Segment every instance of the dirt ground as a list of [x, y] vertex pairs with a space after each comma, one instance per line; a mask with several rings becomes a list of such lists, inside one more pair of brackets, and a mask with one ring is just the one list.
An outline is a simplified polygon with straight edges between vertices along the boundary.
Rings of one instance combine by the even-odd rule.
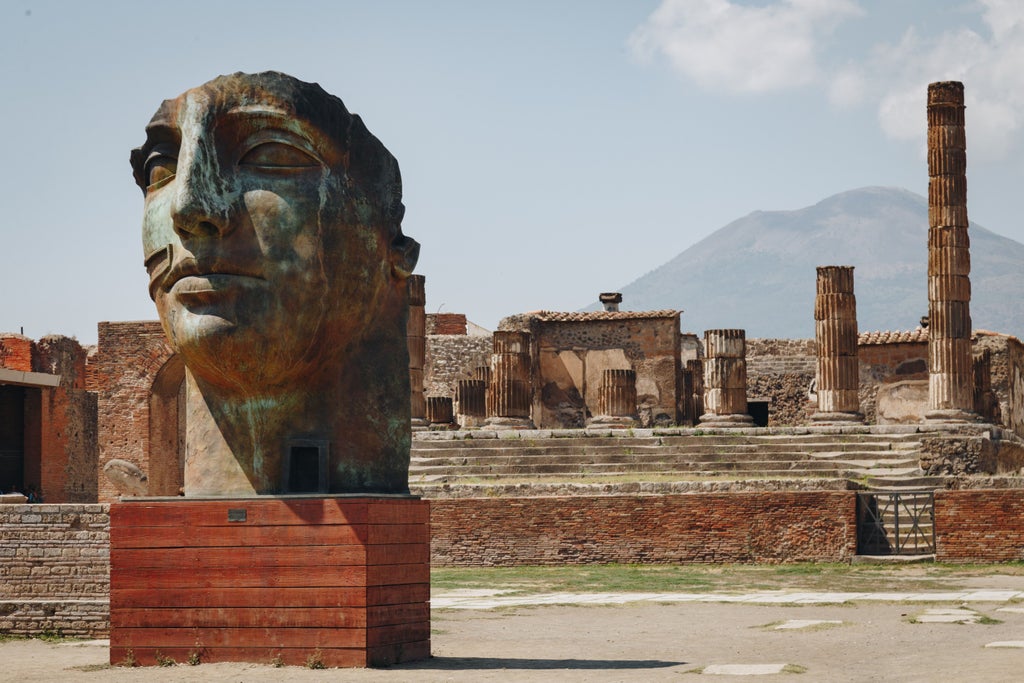
[[[431, 660], [379, 670], [324, 670], [244, 664], [208, 664], [140, 669], [109, 668], [107, 652], [105, 645], [13, 640], [0, 644], [0, 679], [14, 681], [104, 682], [139, 681], [364, 681], [628, 681], [740, 680], [734, 676], [700, 674], [702, 668], [719, 664], [787, 664], [787, 672], [741, 680], [874, 681], [949, 681], [998, 682], [1020, 680], [1024, 674], [1024, 649], [986, 648], [987, 642], [1024, 640], [1024, 612], [1002, 611], [998, 608], [1022, 609], [1020, 605], [1001, 603], [972, 603], [967, 606], [987, 618], [976, 624], [916, 623], [912, 620], [930, 609], [959, 607], [959, 603], [860, 603], [841, 605], [760, 605], [723, 603], [631, 604], [620, 606], [559, 606], [490, 610], [434, 610]], [[843, 623], [790, 630], [774, 630], [772, 626], [790, 619], [833, 620]]]

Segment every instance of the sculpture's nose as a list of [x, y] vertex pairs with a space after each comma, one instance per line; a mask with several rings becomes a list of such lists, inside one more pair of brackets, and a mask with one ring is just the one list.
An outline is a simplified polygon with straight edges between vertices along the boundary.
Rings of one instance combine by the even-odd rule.
[[171, 216], [175, 230], [181, 238], [223, 236], [230, 228], [230, 218], [227, 180], [221, 172], [217, 152], [212, 139], [206, 136], [199, 136], [195, 139], [183, 141], [179, 154], [175, 180], [175, 192], [171, 208]]

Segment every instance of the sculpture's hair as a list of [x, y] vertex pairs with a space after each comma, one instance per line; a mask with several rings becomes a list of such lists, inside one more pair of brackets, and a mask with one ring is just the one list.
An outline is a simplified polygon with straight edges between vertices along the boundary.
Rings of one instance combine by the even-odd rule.
[[[401, 177], [397, 160], [366, 127], [359, 116], [350, 113], [341, 99], [328, 93], [318, 84], [305, 82], [283, 73], [270, 71], [256, 74], [235, 73], [218, 77], [199, 87], [214, 99], [230, 99], [234, 102], [257, 101], [261, 92], [269, 92], [284, 105], [291, 108], [295, 116], [308, 122], [330, 137], [340, 149], [347, 152], [348, 163], [345, 170], [349, 189], [357, 203], [368, 204], [377, 221], [386, 226], [389, 240], [396, 244], [410, 241], [402, 236], [401, 225], [404, 214]], [[132, 150], [131, 161], [136, 182], [145, 194], [146, 187], [145, 168], [148, 145]], [[175, 107], [176, 100], [166, 100], [153, 117], [153, 121], [166, 120]]]

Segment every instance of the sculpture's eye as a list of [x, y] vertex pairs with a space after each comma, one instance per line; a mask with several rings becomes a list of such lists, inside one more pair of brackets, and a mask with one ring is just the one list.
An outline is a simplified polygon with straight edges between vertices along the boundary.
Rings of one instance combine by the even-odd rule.
[[175, 176], [177, 159], [166, 155], [152, 155], [146, 164], [145, 173], [147, 185], [147, 190], [155, 190], [162, 186]]
[[296, 170], [320, 167], [320, 161], [307, 152], [287, 143], [272, 141], [258, 144], [246, 152], [239, 161], [239, 165], [264, 170]]

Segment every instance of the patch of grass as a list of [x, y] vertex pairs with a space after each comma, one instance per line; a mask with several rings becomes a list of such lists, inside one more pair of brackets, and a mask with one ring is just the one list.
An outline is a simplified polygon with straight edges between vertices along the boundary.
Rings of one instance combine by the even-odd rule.
[[272, 659], [270, 663], [273, 667], [277, 668], [281, 668], [285, 666], [285, 662], [284, 662], [282, 654], [278, 653]]
[[795, 664], [786, 664], [782, 670], [783, 673], [798, 674], [802, 674], [807, 672], [807, 667], [801, 665]]
[[163, 667], [169, 667], [176, 666], [177, 662], [173, 658], [166, 656], [162, 653], [160, 651], [156, 651], [154, 655], [155, 660], [158, 666]]
[[323, 661], [321, 649], [317, 648], [314, 652], [307, 656], [305, 663], [306, 668], [316, 670], [321, 669], [325, 669], [326, 665]]
[[51, 643], [64, 641], [65, 638], [61, 629], [45, 629], [36, 636], [37, 639]]
[[138, 666], [138, 663], [135, 657], [133, 650], [129, 648], [125, 650], [125, 654], [123, 658], [119, 664], [119, 666], [131, 668]]
[[989, 625], [995, 625], [1003, 623], [1002, 621], [985, 615], [979, 615], [981, 617], [974, 622], [978, 624]]
[[105, 663], [98, 664], [91, 664], [69, 667], [70, 670], [79, 671], [88, 673], [102, 671], [110, 669], [112, 665]]
[[793, 563], [777, 565], [595, 565], [470, 568], [435, 568], [432, 572], [432, 588], [441, 593], [459, 589], [487, 589], [507, 591], [509, 595], [554, 592], [690, 592], [695, 593], [788, 590], [846, 592], [916, 592], [932, 590], [955, 590], [961, 586], [957, 582], [981, 576], [1002, 575], [1024, 575], [1024, 563], [989, 566], [975, 565], [913, 564], [907, 565], [824, 563]]

